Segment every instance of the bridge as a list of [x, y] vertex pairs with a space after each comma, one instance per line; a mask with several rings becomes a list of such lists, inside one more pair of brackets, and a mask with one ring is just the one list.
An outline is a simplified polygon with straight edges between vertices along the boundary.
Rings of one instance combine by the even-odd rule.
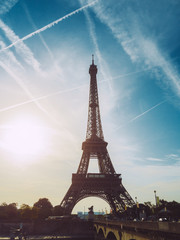
[[100, 240], [106, 239], [109, 240], [180, 240], [180, 223], [174, 222], [151, 222], [141, 221], [137, 222], [131, 221], [126, 221], [104, 220], [100, 220], [96, 221], [96, 219], [93, 224], [94, 224], [94, 229], [96, 237], [95, 239]]

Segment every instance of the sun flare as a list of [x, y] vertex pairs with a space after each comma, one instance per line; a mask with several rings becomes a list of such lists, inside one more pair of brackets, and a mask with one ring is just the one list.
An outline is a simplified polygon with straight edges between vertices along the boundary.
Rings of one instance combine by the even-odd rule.
[[13, 121], [9, 122], [8, 125], [4, 126], [4, 130], [1, 142], [1, 146], [7, 151], [13, 153], [11, 154], [20, 155], [34, 155], [38, 156], [42, 154], [46, 149], [47, 141], [47, 130], [43, 127], [41, 123], [35, 119], [31, 118], [22, 118], [24, 119], [20, 119]]

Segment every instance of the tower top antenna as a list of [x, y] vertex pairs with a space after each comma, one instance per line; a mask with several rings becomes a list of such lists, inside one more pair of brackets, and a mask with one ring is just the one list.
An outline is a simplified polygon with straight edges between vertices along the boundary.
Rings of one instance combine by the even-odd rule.
[[92, 65], [94, 65], [94, 54], [92, 54]]

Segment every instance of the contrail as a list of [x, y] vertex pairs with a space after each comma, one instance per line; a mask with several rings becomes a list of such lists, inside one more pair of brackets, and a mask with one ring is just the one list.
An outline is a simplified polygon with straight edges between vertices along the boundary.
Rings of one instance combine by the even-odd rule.
[[[32, 18], [28, 9], [27, 5], [23, 2], [22, 4], [28, 19], [35, 31], [37, 30], [37, 28]], [[47, 50], [49, 54], [53, 61], [54, 59], [53, 55], [46, 42], [41, 34], [39, 34], [39, 37], [42, 42], [44, 46]]]
[[165, 102], [167, 101], [165, 100], [163, 101], [162, 101], [159, 103], [155, 105], [141, 114], [135, 117], [128, 122], [131, 122], [139, 118], [152, 110]]
[[162, 101], [159, 103], [155, 105], [149, 109], [137, 116], [128, 121], [127, 123], [119, 127], [112, 131], [116, 131], [123, 127], [124, 127], [130, 123], [141, 117], [154, 109], [159, 106], [166, 102], [168, 100], [163, 100], [165, 101]]
[[113, 77], [112, 76], [112, 80], [119, 79], [117, 78], [122, 78], [128, 76], [133, 75], [144, 72], [151, 70], [154, 68], [158, 67], [160, 66], [154, 66], [152, 67], [146, 68], [143, 70], [136, 71], [127, 73]]
[[13, 109], [20, 107], [27, 104], [36, 102], [37, 104], [37, 101], [42, 100], [49, 97], [57, 95], [63, 93], [73, 91], [79, 89], [83, 87], [88, 86], [88, 84], [83, 84], [85, 85], [82, 85], [78, 87], [73, 88], [64, 90], [62, 90], [49, 94], [39, 97], [28, 100], [17, 104], [11, 105], [11, 106], [0, 109], [0, 113], [3, 112]]
[[[149, 67], [142, 70], [132, 72], [126, 73], [112, 77], [111, 80], [113, 80], [121, 78], [132, 75], [134, 75], [148, 71], [155, 69], [153, 68], [158, 68], [162, 66], [158, 65], [154, 65], [156, 66]], [[180, 56], [178, 56], [172, 59], [171, 60], [170, 62], [172, 62], [177, 59], [180, 58]], [[101, 82], [109, 81], [109, 78], [103, 78], [105, 79], [101, 80]]]
[[4, 63], [0, 58], [0, 66], [10, 75], [23, 90], [27, 95], [30, 99], [31, 98], [33, 97], [31, 93], [28, 89], [25, 84], [17, 74], [17, 72], [14, 72], [13, 68], [11, 71], [11, 69], [7, 64], [7, 62]]
[[[8, 107], [2, 108], [0, 109], [0, 113], [3, 112], [16, 108], [17, 108], [30, 103], [36, 102], [40, 100], [46, 99], [46, 98], [54, 96], [59, 94], [68, 92], [72, 91], [77, 90], [83, 87], [87, 87], [88, 85], [89, 84], [86, 84], [76, 87], [70, 89], [62, 90], [52, 93], [48, 94], [35, 98], [30, 97], [32, 98], [31, 99], [23, 102], [12, 105]], [[127, 124], [135, 120], [148, 112], [152, 110], [163, 103], [167, 101], [162, 101], [151, 108], [147, 110], [141, 114], [137, 116], [130, 120]], [[108, 80], [106, 79], [104, 80], [100, 80], [99, 83], [102, 83]], [[116, 130], [126, 125], [126, 124], [122, 126], [117, 128]]]
[[20, 0], [9, 0], [11, 1], [6, 0], [3, 2], [4, 1], [0, 1], [0, 14], [4, 14], [10, 11], [10, 9]]
[[86, 8], [91, 6], [95, 4], [95, 3], [100, 0], [96, 0], [92, 2], [80, 8], [79, 8], [72, 12], [66, 15], [65, 16], [58, 19], [43, 27], [31, 33], [20, 39], [19, 39], [8, 46], [0, 50], [0, 52], [1, 52], [12, 47], [18, 43], [28, 39], [37, 34], [46, 30], [47, 29], [52, 27], [60, 22], [77, 13], [78, 13]]
[[154, 67], [149, 68], [142, 70], [136, 71], [123, 74], [115, 76], [116, 77], [106, 78], [102, 79], [104, 80], [99, 80], [99, 83], [105, 82], [109, 82], [108, 81], [117, 79], [125, 77], [131, 75], [133, 75], [147, 71], [148, 71], [156, 67], [158, 66], [156, 66]]
[[[31, 50], [22, 42], [19, 42], [21, 43], [17, 45], [16, 48], [17, 53], [19, 53], [23, 59], [24, 59], [26, 63], [33, 67], [37, 72], [42, 73], [41, 69], [40, 68], [40, 64], [35, 58]], [[18, 36], [16, 35], [12, 29], [10, 29], [0, 18], [0, 28], [4, 31], [5, 35], [11, 42], [15, 41], [16, 42], [20, 40]], [[3, 47], [6, 48], [8, 47]]]
[[[4, 52], [3, 54], [1, 54], [0, 58], [0, 62], [3, 62], [6, 66], [8, 65], [9, 67], [11, 62], [11, 67], [9, 68], [12, 68], [12, 64], [14, 64], [21, 68], [21, 70], [24, 70], [24, 67], [22, 65], [17, 59], [14, 54], [10, 51], [8, 51]], [[2, 48], [6, 47], [5, 43], [1, 40], [1, 36], [0, 39], [0, 48]], [[5, 69], [4, 69], [5, 71], [7, 70]]]
[[16, 104], [16, 106], [13, 106], [15, 105], [2, 109], [0, 109], [0, 112], [6, 111], [22, 105], [26, 104], [30, 102], [36, 103], [34, 104], [43, 112], [52, 120], [57, 124], [59, 124], [59, 123], [56, 119], [52, 118], [52, 117], [47, 110], [42, 107], [37, 100], [39, 100], [34, 98], [33, 97], [33, 96], [24, 83], [12, 70], [1, 61], [0, 62], [0, 66], [3, 67], [3, 68], [11, 77], [15, 79], [15, 80], [18, 84], [24, 91], [30, 99], [31, 100], [26, 101], [24, 104], [22, 103]]
[[[100, 68], [100, 70], [104, 79], [105, 79], [108, 74], [108, 76], [110, 75], [109, 70], [106, 63], [103, 59], [100, 51], [97, 39], [95, 31], [95, 26], [92, 20], [91, 19], [87, 9], [85, 9], [84, 14], [85, 12], [85, 16], [87, 20], [89, 27], [89, 31], [92, 41], [94, 45], [96, 54], [99, 62]], [[110, 76], [107, 81], [110, 89], [112, 93], [111, 78]], [[79, 0], [79, 1], [82, 6], [82, 0]], [[106, 69], [106, 71], [103, 70]]]

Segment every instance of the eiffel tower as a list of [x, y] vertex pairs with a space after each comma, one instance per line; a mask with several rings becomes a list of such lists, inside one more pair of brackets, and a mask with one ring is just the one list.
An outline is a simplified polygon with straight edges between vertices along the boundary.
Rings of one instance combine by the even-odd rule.
[[[64, 215], [72, 214], [71, 213], [75, 205], [81, 200], [87, 197], [94, 196], [98, 197], [106, 201], [110, 206], [114, 214], [118, 215], [125, 211], [128, 207], [132, 208], [135, 203], [122, 184], [122, 180], [121, 175], [116, 173], [107, 150], [107, 145], [108, 143], [104, 141], [104, 139], [101, 122], [99, 105], [98, 94], [97, 82], [96, 77], [97, 71], [97, 67], [94, 63], [94, 57], [92, 54], [92, 63], [89, 68], [90, 80], [89, 106], [88, 113], [88, 119], [86, 136], [86, 140], [82, 144], [82, 149], [83, 151], [80, 163], [76, 174], [72, 174], [72, 183], [60, 205], [61, 211]], [[89, 161], [95, 159], [98, 161], [99, 173], [88, 173]]]

